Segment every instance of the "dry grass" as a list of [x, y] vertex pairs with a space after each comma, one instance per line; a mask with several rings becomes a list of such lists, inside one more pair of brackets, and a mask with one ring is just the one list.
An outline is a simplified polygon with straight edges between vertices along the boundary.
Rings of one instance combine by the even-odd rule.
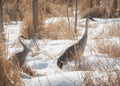
[[[108, 26], [104, 27], [109, 29], [103, 29], [101, 33], [96, 37], [97, 47], [98, 47], [98, 51], [103, 54], [108, 54], [109, 57], [114, 58], [120, 57], [120, 50], [119, 43], [119, 39], [116, 39], [120, 37], [120, 31], [119, 27], [120, 29], [120, 24], [119, 23], [115, 23], [111, 25], [106, 25]], [[110, 39], [113, 38], [114, 37], [114, 39]]]
[[81, 17], [85, 17], [89, 16], [96, 17], [101, 17], [102, 15], [102, 11], [103, 13], [105, 9], [100, 9], [100, 8], [96, 6], [96, 7], [86, 9], [86, 11], [84, 11], [81, 13]]
[[111, 42], [113, 41], [106, 40], [103, 40], [99, 41], [101, 42], [97, 41], [98, 51], [103, 54], [108, 54], [110, 56], [108, 57], [115, 58], [120, 57], [120, 48], [118, 44], [116, 43]]
[[28, 16], [24, 17], [23, 23], [22, 24], [20, 33], [26, 38], [31, 38], [33, 34], [32, 34], [34, 31], [32, 21], [32, 17], [31, 19], [32, 16], [30, 14], [28, 18]]
[[[99, 6], [97, 0], [78, 0], [78, 7], [81, 15], [84, 17], [87, 15], [85, 14], [90, 14], [91, 16], [98, 15], [97, 17], [119, 17], [120, 15], [120, 1], [118, 0], [117, 0], [117, 4], [114, 4], [113, 0], [98, 0], [101, 1]], [[24, 16], [25, 18], [26, 13], [29, 13], [29, 15], [32, 11], [32, 0], [24, 0], [24, 3], [23, 1], [19, 1], [16, 7], [16, 0], [6, 0], [4, 1], [3, 10], [4, 18], [5, 22], [9, 22], [9, 20], [23, 20]], [[41, 10], [41, 14], [42, 13], [47, 17], [65, 16], [66, 16], [66, 9], [68, 0], [63, 0], [65, 1], [61, 0], [38, 0], [39, 9], [38, 7], [39, 13]], [[70, 0], [70, 4], [74, 5], [73, 6], [74, 9], [75, 5], [75, 0]], [[90, 1], [92, 1], [91, 5], [90, 2]], [[115, 7], [116, 5], [116, 9]], [[96, 7], [98, 8], [95, 8]], [[86, 12], [88, 13], [85, 13]]]
[[[93, 16], [94, 17], [100, 17], [104, 18], [102, 17], [106, 18], [115, 17], [119, 17], [120, 16], [119, 12], [120, 14], [120, 10], [119, 1], [117, 2], [119, 3], [115, 4], [114, 3], [113, 1], [115, 0], [109, 0], [103, 1], [105, 0], [100, 0], [100, 1], [99, 5], [98, 2], [96, 0], [92, 0], [92, 2], [91, 4], [90, 2], [91, 0], [83, 0], [85, 1], [80, 1], [79, 9], [80, 11], [81, 17]], [[117, 5], [117, 8], [113, 8], [115, 7], [115, 5]]]
[[38, 32], [35, 34], [33, 34], [35, 31], [33, 27], [33, 25], [32, 21], [33, 23], [32, 16], [30, 13], [29, 16], [27, 15], [24, 17], [23, 22], [22, 24], [20, 33], [25, 37], [28, 39], [33, 38], [33, 36], [36, 38], [41, 38], [41, 35], [40, 35], [42, 28], [43, 30], [44, 20], [44, 16], [40, 17], [42, 16], [39, 16], [39, 20], [38, 24], [39, 22], [38, 29], [36, 31]]
[[0, 45], [0, 86], [21, 86], [22, 85], [22, 81], [21, 80], [19, 71], [17, 70], [11, 62], [9, 62], [5, 59], [7, 55], [6, 47], [5, 43], [5, 39], [6, 40], [4, 35], [2, 34], [4, 33], [0, 33], [1, 37], [1, 38], [0, 42], [1, 40]]
[[3, 15], [3, 19], [5, 24], [10, 24], [11, 21], [8, 15]]
[[[4, 47], [6, 46], [2, 45], [2, 48], [0, 45], [0, 49], [2, 49], [1, 53], [2, 51], [2, 53], [0, 57], [0, 86], [21, 86], [22, 85], [22, 81], [21, 80], [19, 71], [15, 68], [13, 64], [9, 62], [5, 59], [6, 55], [6, 52], [3, 52], [5, 51]], [[4, 51], [3, 50], [4, 48]]]
[[110, 26], [107, 27], [110, 28], [108, 32], [108, 35], [114, 37], [120, 37], [120, 24], [118, 23], [114, 23], [116, 24], [113, 24]]
[[71, 25], [71, 28], [68, 28], [68, 24], [63, 20], [64, 21], [60, 21], [56, 23], [51, 23], [45, 27], [42, 33], [43, 33], [43, 38], [57, 39], [74, 39], [74, 35], [73, 37], [74, 33], [74, 29]]
[[61, 4], [61, 5], [49, 2], [46, 3], [45, 13], [46, 17], [52, 17], [65, 16], [66, 14], [66, 5], [65, 4]]
[[[87, 10], [82, 12], [81, 17], [93, 16], [92, 17], [102, 17], [102, 18], [117, 17], [118, 15], [115, 14], [116, 12], [114, 12], [114, 10], [111, 10], [111, 8], [108, 7], [105, 7], [105, 6], [95, 6], [96, 7], [88, 8], [88, 9], [86, 9]], [[114, 14], [113, 14], [114, 13]], [[120, 16], [120, 15], [119, 16]]]
[[[86, 86], [119, 86], [120, 84], [120, 72], [118, 73], [114, 71], [114, 73], [112, 72], [107, 72], [106, 70], [106, 74], [107, 76], [99, 77], [101, 76], [97, 77], [90, 73], [86, 73], [84, 79], [84, 81], [83, 81], [85, 85]], [[104, 78], [106, 77], [106, 79]]]
[[[93, 23], [95, 24], [90, 24], [89, 23], [88, 28], [93, 28], [91, 29], [96, 28], [98, 27], [98, 24]], [[85, 27], [85, 23], [81, 22], [79, 22], [78, 25], [79, 27], [83, 27], [84, 28]]]
[[[22, 1], [18, 1], [17, 4], [15, 0], [6, 0], [4, 1], [3, 10], [4, 18], [5, 22], [8, 22], [10, 20], [15, 20], [13, 21], [18, 20], [23, 20], [26, 15], [26, 13], [27, 13], [31, 14], [32, 12], [32, 0], [24, 0], [24, 2]], [[38, 0], [38, 6], [39, 4], [38, 8], [39, 12], [42, 11], [40, 12], [46, 16], [46, 17], [61, 16], [66, 15], [66, 7], [65, 3], [62, 4], [56, 1], [52, 0]]]
[[[60, 21], [56, 23], [50, 23], [46, 26], [40, 30], [38, 32], [36, 36], [38, 39], [40, 37], [41, 38], [56, 39], [74, 39], [74, 35], [73, 37], [74, 33], [74, 29], [72, 25], [71, 24], [71, 28], [68, 28], [68, 24], [63, 20]], [[30, 38], [32, 38], [34, 30], [32, 24], [32, 19], [28, 17], [27, 16], [23, 22], [23, 24], [21, 30], [21, 34], [25, 37], [29, 39]]]
[[36, 75], [34, 70], [30, 68], [26, 63], [25, 65], [23, 65], [22, 69], [24, 73], [26, 73], [30, 75], [31, 76], [35, 76]]
[[22, 85], [22, 81], [20, 77], [20, 74], [16, 68], [15, 70], [15, 67], [5, 59], [0, 57], [0, 86], [21, 86]]

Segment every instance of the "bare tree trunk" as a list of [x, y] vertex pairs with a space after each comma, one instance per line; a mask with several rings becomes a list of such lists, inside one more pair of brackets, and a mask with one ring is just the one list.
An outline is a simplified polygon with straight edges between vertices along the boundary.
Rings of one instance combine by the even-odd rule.
[[67, 13], [68, 25], [68, 29], [70, 29], [70, 25], [69, 14], [69, 6], [70, 0], [68, 0], [67, 5]]
[[95, 0], [97, 1], [97, 5], [100, 6], [100, 1], [102, 0]]
[[113, 5], [114, 9], [117, 9], [118, 4], [117, 6], [118, 3], [118, 0], [113, 0]]
[[2, 0], [0, 0], [0, 40], [4, 42], [5, 41], [5, 37], [3, 33], [4, 33], [3, 22], [3, 16], [2, 11], [3, 13], [2, 4], [3, 6]]
[[78, 11], [77, 13], [78, 7], [77, 9], [78, 1], [79, 0], [76, 0], [76, 8], [75, 19], [75, 30], [74, 31], [76, 35], [77, 31], [77, 15]]
[[1, 34], [4, 30], [3, 29], [3, 18], [2, 15], [3, 17], [2, 13], [3, 9], [2, 8], [2, 0], [0, 0], [0, 32]]
[[69, 6], [71, 7], [71, 11], [73, 15], [73, 0], [69, 0]]
[[23, 18], [23, 14], [19, 7], [20, 5], [20, 0], [17, 0], [16, 3], [16, 10], [19, 14], [18, 15], [21, 21]]
[[93, 6], [93, 0], [90, 0], [90, 8], [94, 7]]
[[34, 31], [33, 35], [34, 37], [38, 29], [38, 0], [33, 0], [32, 2], [32, 6], [33, 10], [32, 8], [33, 12], [33, 25]]
[[14, 3], [13, 10], [14, 8], [13, 13], [14, 11], [13, 15], [13, 18], [16, 22], [17, 25], [18, 15], [19, 11], [18, 13], [19, 9], [19, 0], [16, 0]]
[[[70, 33], [70, 22], [69, 15], [69, 10], [70, 0], [68, 0], [67, 3], [67, 15], [68, 25], [68, 29]], [[69, 33], [69, 38], [70, 36], [70, 35]], [[72, 11], [72, 10], [71, 9], [71, 11]]]

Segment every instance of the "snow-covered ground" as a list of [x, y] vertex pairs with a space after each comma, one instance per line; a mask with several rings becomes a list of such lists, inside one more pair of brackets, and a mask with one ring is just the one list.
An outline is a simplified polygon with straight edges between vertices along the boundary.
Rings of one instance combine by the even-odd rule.
[[[90, 25], [92, 25], [89, 29], [88, 36], [88, 40], [84, 56], [82, 59], [82, 65], [84, 70], [78, 71], [72, 71], [72, 70], [74, 67], [74, 62], [70, 62], [68, 65], [64, 66], [62, 70], [58, 68], [56, 64], [57, 60], [58, 57], [63, 53], [66, 48], [73, 44], [77, 41], [83, 36], [81, 35], [78, 38], [78, 40], [49, 40], [51, 39], [36, 40], [39, 49], [37, 49], [33, 46], [33, 40], [25, 40], [26, 43], [32, 46], [33, 53], [29, 53], [26, 59], [26, 64], [27, 64], [35, 71], [36, 75], [36, 76], [33, 77], [25, 74], [23, 73], [24, 78], [23, 79], [24, 83], [25, 81], [25, 86], [83, 86], [84, 83], [83, 83], [85, 76], [85, 74], [91, 72], [93, 77], [98, 77], [103, 79], [103, 81], [106, 80], [107, 74], [106, 75], [105, 71], [111, 71], [115, 70], [120, 71], [120, 59], [116, 58], [109, 58], [107, 54], [101, 54], [97, 51], [97, 47], [95, 37], [96, 37], [103, 31], [104, 28], [105, 30], [110, 29], [105, 26], [107, 25], [110, 25], [115, 22], [120, 23], [120, 18], [114, 19], [108, 19], [94, 18], [99, 22], [90, 22]], [[6, 37], [8, 38], [7, 42], [9, 54], [7, 58], [9, 58], [11, 54], [22, 50], [22, 48], [18, 41], [18, 38], [21, 25], [22, 22], [18, 22], [17, 24], [15, 23], [13, 23], [9, 25], [5, 25], [5, 33], [7, 34]], [[81, 24], [85, 25], [85, 20], [87, 19], [82, 19], [78, 18], [78, 28], [81, 34], [85, 33], [84, 32], [84, 27], [80, 27], [79, 24]], [[50, 18], [46, 19], [46, 24], [53, 23], [54, 23], [60, 20], [60, 18]], [[120, 45], [120, 38], [117, 39]], [[99, 72], [102, 68], [103, 72]], [[70, 18], [71, 21], [74, 18]], [[104, 38], [102, 37], [98, 37], [99, 38]], [[113, 73], [112, 73], [113, 75], [115, 74]], [[66, 19], [68, 18], [63, 18]]]

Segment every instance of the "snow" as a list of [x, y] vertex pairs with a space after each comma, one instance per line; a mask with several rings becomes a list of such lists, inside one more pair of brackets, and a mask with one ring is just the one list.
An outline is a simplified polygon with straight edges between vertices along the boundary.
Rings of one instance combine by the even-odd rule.
[[[107, 54], [100, 54], [97, 50], [96, 42], [94, 38], [95, 37], [104, 29], [106, 30], [110, 28], [105, 28], [105, 24], [110, 25], [115, 22], [119, 23], [120, 22], [120, 18], [114, 19], [108, 19], [94, 18], [99, 22], [93, 23], [95, 22], [90, 22], [91, 25], [96, 25], [98, 26], [94, 28], [90, 27], [88, 32], [89, 36], [84, 56], [82, 59], [82, 63], [81, 63], [84, 68], [84, 70], [82, 71], [73, 71], [69, 68], [74, 68], [74, 61], [69, 63], [69, 65], [64, 66], [62, 70], [58, 68], [56, 64], [57, 60], [59, 57], [65, 50], [66, 49], [73, 44], [79, 40], [52, 40], [50, 39], [36, 40], [37, 44], [39, 48], [37, 51], [35, 47], [32, 48], [33, 52], [29, 53], [27, 57], [26, 58], [26, 64], [27, 64], [36, 72], [36, 76], [29, 76], [28, 74], [22, 73], [22, 77], [25, 84], [25, 86], [82, 86], [85, 84], [83, 83], [85, 76], [85, 74], [90, 72], [95, 77], [99, 77], [103, 79], [103, 81], [106, 80], [107, 75], [105, 71], [106, 68], [108, 72], [109, 71], [117, 70], [120, 71], [120, 59], [114, 58], [109, 58]], [[22, 49], [18, 41], [19, 32], [21, 27], [21, 23], [23, 22], [16, 22], [18, 23], [13, 23], [9, 25], [4, 25], [7, 38], [7, 42], [8, 50], [9, 54], [7, 58], [9, 58], [13, 53], [21, 51]], [[61, 20], [61, 18], [57, 18], [58, 17], [54, 18], [49, 18], [45, 20], [46, 25], [50, 23], [55, 23]], [[25, 40], [26, 43], [32, 46], [33, 44], [33, 40]], [[84, 32], [84, 27], [78, 27], [78, 28], [82, 35]], [[85, 19], [82, 19], [78, 18], [78, 22], [81, 23], [85, 24]], [[120, 44], [120, 38], [111, 38], [111, 40], [117, 40], [118, 44]], [[77, 38], [79, 39], [83, 36], [81, 35]], [[36, 52], [38, 53], [35, 55], [33, 55], [35, 51]], [[99, 72], [100, 70], [101, 68], [103, 71], [103, 72]], [[67, 18], [62, 18], [63, 19], [67, 21]], [[70, 18], [71, 21], [74, 18]], [[89, 68], [88, 66], [89, 64]]]
[[[27, 79], [25, 79], [25, 82], [28, 82], [24, 84], [27, 86], [85, 86], [84, 81], [86, 79], [85, 75], [86, 77], [87, 74], [91, 76], [91, 80], [95, 81], [93, 82], [96, 83], [97, 79], [101, 79], [102, 80], [98, 82], [101, 83], [101, 84], [107, 81], [108, 77], [107, 73], [106, 72], [92, 71], [93, 72], [87, 71], [82, 72], [84, 71], [73, 71], [71, 72], [66, 72], [58, 74], [50, 75], [48, 76], [36, 77], [29, 80]], [[113, 77], [115, 77], [116, 74], [114, 72], [110, 73], [115, 76]]]

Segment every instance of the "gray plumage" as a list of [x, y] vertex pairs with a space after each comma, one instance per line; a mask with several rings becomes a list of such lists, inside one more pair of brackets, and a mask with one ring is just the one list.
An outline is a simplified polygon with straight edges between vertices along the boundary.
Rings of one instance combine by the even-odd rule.
[[71, 46], [67, 49], [65, 51], [58, 59], [57, 62], [58, 67], [61, 68], [63, 67], [63, 65], [67, 64], [68, 60], [69, 61], [75, 60], [76, 62], [80, 62], [80, 58], [83, 57], [83, 56], [85, 49], [87, 41], [88, 33], [88, 22], [89, 20], [96, 21], [90, 17], [89, 16], [86, 20], [86, 27], [84, 28], [86, 28], [83, 36], [77, 43]]
[[19, 41], [23, 47], [23, 51], [16, 53], [15, 54], [11, 56], [9, 60], [13, 62], [13, 64], [20, 67], [21, 68], [25, 61], [26, 57], [30, 51], [30, 49], [21, 41], [22, 40], [20, 39], [25, 37], [21, 36], [19, 37]]

